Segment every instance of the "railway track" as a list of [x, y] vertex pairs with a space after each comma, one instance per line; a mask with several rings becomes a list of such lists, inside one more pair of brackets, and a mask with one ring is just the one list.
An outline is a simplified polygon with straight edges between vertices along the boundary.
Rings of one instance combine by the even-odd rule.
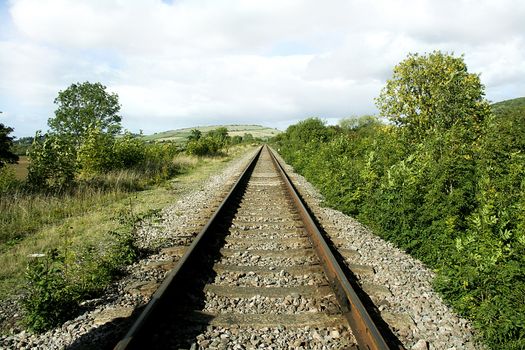
[[243, 173], [226, 198], [161, 285], [127, 334], [117, 345], [115, 349], [171, 348], [184, 349], [213, 348], [217, 349], [284, 348], [325, 349], [388, 349], [389, 345], [368, 314], [299, 197], [295, 193], [293, 186], [268, 147], [264, 146]]

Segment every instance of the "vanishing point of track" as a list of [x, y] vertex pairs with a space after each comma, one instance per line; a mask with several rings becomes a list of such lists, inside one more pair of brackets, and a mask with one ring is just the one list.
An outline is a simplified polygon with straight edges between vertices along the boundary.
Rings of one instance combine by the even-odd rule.
[[[198, 338], [200, 347], [248, 349], [280, 341], [274, 348], [385, 349], [389, 347], [355, 292], [283, 169], [268, 147], [264, 146], [257, 153], [210, 220], [195, 239], [175, 268], [171, 271], [126, 335], [117, 345], [115, 349], [133, 349], [196, 348]], [[273, 330], [274, 337], [259, 336], [258, 329]], [[213, 331], [217, 326], [225, 331], [219, 335]], [[247, 339], [246, 343], [235, 343], [239, 339]], [[235, 337], [240, 333], [244, 333], [243, 337]]]

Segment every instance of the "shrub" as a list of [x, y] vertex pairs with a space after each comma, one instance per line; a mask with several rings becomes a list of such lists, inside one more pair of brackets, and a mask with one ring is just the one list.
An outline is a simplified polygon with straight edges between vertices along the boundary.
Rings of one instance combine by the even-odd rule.
[[113, 162], [114, 168], [127, 169], [143, 165], [146, 159], [146, 142], [141, 137], [137, 137], [128, 132], [126, 132], [121, 138], [117, 138], [114, 143], [112, 152]]
[[29, 263], [26, 275], [29, 282], [27, 290], [27, 294], [23, 300], [23, 305], [26, 313], [25, 317], [25, 321], [29, 329], [38, 332], [42, 332], [62, 323], [76, 314], [79, 308], [77, 291], [68, 283], [65, 272], [66, 268], [65, 261], [65, 256], [55, 249], [50, 251], [42, 257], [33, 258]]
[[76, 150], [73, 144], [67, 139], [54, 134], [48, 134], [43, 137], [37, 132], [32, 146], [28, 155], [30, 160], [30, 164], [28, 170], [28, 182], [30, 186], [36, 189], [40, 188], [61, 190], [70, 187], [74, 183], [75, 177], [78, 171], [78, 167]]
[[15, 171], [11, 168], [5, 166], [0, 168], [0, 195], [2, 195], [13, 191], [21, 186], [21, 183], [16, 177]]
[[216, 139], [208, 136], [204, 136], [199, 139], [188, 142], [186, 150], [188, 154], [198, 156], [211, 156], [218, 155], [221, 148], [220, 142]]
[[352, 215], [371, 227], [380, 236], [393, 242], [437, 271], [436, 287], [459, 313], [470, 318], [483, 335], [486, 343], [492, 348], [521, 349], [524, 345], [525, 333], [523, 296], [525, 291], [523, 272], [525, 268], [525, 169], [523, 119], [524, 114], [488, 119], [483, 132], [476, 142], [466, 137], [462, 126], [454, 126], [440, 134], [427, 135], [423, 142], [415, 143], [396, 127], [372, 123], [355, 127], [345, 127], [331, 135], [328, 127], [317, 124], [313, 139], [302, 138], [301, 129], [304, 124], [297, 124], [275, 139], [276, 145], [285, 159], [289, 162], [321, 191], [327, 204]]

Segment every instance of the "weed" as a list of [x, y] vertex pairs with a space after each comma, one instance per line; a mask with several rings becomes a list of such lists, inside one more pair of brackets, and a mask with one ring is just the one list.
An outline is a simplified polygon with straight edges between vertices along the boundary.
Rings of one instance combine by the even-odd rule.
[[26, 312], [25, 319], [26, 324], [32, 331], [41, 332], [61, 323], [68, 319], [77, 313], [79, 308], [78, 301], [78, 294], [74, 287], [68, 283], [65, 271], [66, 270], [65, 257], [59, 250], [54, 249], [41, 256], [36, 256], [30, 260], [27, 268], [26, 277], [28, 281], [27, 293], [23, 300], [23, 306]]

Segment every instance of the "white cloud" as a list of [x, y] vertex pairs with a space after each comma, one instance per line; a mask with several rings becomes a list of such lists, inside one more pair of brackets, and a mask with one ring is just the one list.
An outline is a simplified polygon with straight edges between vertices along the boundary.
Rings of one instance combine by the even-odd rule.
[[250, 123], [285, 126], [290, 121], [313, 115], [328, 118], [375, 112], [373, 101], [395, 65], [410, 52], [428, 52], [437, 49], [458, 54], [464, 53], [470, 71], [480, 73], [489, 98], [495, 100], [525, 95], [525, 4], [517, 0], [444, 0], [396, 1], [334, 0], [321, 2], [312, 0], [190, 0], [177, 0], [170, 5], [158, 0], [11, 0], [8, 10], [0, 8], [0, 18], [10, 18], [10, 23], [0, 28], [0, 105], [12, 119], [17, 134], [27, 135], [43, 125], [54, 109], [53, 100], [58, 91], [77, 81], [100, 81], [119, 94], [126, 127], [153, 132], [181, 126], [227, 122]]

